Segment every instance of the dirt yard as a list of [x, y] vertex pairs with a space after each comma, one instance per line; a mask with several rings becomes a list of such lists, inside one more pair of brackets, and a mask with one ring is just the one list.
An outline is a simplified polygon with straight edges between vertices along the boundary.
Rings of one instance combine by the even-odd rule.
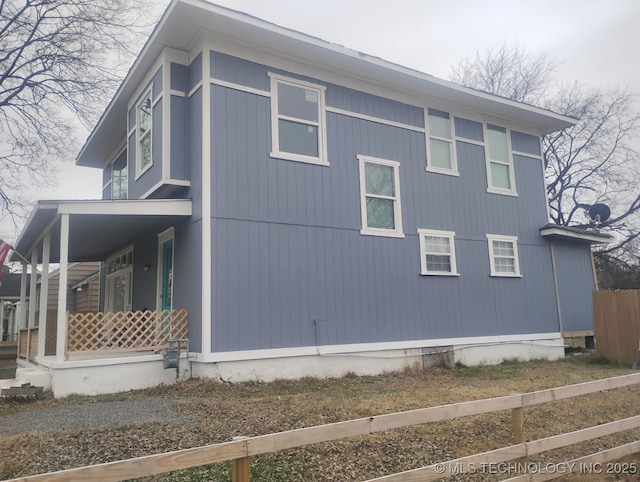
[[[230, 385], [208, 381], [192, 380], [178, 385], [111, 396], [0, 402], [0, 478], [5, 479], [226, 441], [237, 435], [249, 436], [398, 411], [531, 391], [632, 373], [631, 369], [605, 363], [590, 356], [575, 356], [556, 362], [505, 363], [494, 367], [462, 367], [414, 371], [371, 377], [350, 376], [340, 379]], [[512, 444], [511, 412], [488, 414], [315, 445], [252, 459], [252, 481], [350, 481], [363, 480]], [[539, 438], [640, 414], [640, 385], [552, 403], [525, 410], [525, 431], [528, 439]], [[543, 454], [532, 462], [558, 462], [638, 439], [640, 430], [633, 430], [614, 437], [606, 437], [565, 450]], [[229, 464], [217, 464], [173, 473], [147, 480], [230, 482]], [[640, 480], [637, 474], [599, 475], [577, 475], [559, 480]], [[504, 474], [478, 473], [457, 480], [501, 480], [509, 477]], [[626, 461], [632, 463], [640, 462], [637, 456]]]

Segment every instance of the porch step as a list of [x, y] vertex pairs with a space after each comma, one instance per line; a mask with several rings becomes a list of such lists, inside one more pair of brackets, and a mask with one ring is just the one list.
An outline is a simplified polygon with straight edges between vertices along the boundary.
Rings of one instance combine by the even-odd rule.
[[29, 383], [25, 383], [23, 384], [15, 385], [4, 388], [0, 388], [0, 397], [29, 397], [33, 396], [37, 397], [43, 393], [43, 386], [34, 386]]
[[28, 384], [35, 386], [43, 387], [44, 390], [51, 390], [51, 375], [49, 371], [38, 367], [18, 367], [16, 370], [15, 380], [17, 385]]

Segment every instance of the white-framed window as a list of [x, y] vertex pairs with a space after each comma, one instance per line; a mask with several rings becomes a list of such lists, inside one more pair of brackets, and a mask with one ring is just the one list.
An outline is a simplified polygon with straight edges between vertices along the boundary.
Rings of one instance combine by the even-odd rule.
[[491, 276], [514, 277], [521, 277], [519, 263], [517, 241], [518, 237], [511, 236], [487, 234], [490, 263]]
[[360, 178], [361, 206], [362, 225], [361, 234], [396, 237], [405, 237], [402, 228], [399, 171], [400, 162], [360, 155], [358, 155]]
[[320, 85], [314, 84], [269, 73], [270, 78], [271, 100], [272, 146], [271, 157], [322, 165], [329, 165], [327, 158], [326, 140], [325, 87]]
[[137, 144], [136, 167], [136, 173], [138, 177], [151, 166], [153, 162], [152, 157], [152, 116], [153, 112], [152, 93], [150, 89], [142, 98], [136, 109], [136, 134]]
[[428, 137], [427, 135], [427, 171], [431, 171], [445, 174], [458, 175], [457, 161], [456, 156], [452, 117], [450, 113], [434, 109], [428, 108], [426, 117]]
[[111, 165], [111, 199], [128, 199], [128, 172], [127, 157], [125, 153], [116, 158]]
[[107, 259], [106, 266], [106, 296], [105, 301], [106, 311], [114, 312], [117, 311], [130, 311], [132, 307], [133, 271], [133, 247], [128, 247]]
[[455, 232], [447, 231], [424, 229], [418, 229], [419, 240], [420, 244], [421, 270], [421, 275], [441, 275], [458, 276], [455, 249]]
[[485, 123], [485, 132], [486, 146], [485, 150], [488, 185], [488, 192], [500, 194], [516, 195], [514, 169], [508, 130], [504, 127], [489, 123]]

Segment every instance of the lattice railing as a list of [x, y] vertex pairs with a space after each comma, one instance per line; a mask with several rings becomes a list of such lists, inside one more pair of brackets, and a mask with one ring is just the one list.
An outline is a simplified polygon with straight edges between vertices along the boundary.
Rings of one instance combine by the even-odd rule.
[[68, 333], [67, 352], [128, 351], [150, 351], [159, 350], [167, 347], [169, 339], [184, 339], [188, 337], [188, 313], [186, 309], [176, 309], [174, 310], [155, 310], [116, 312], [98, 312], [76, 313], [68, 315]]

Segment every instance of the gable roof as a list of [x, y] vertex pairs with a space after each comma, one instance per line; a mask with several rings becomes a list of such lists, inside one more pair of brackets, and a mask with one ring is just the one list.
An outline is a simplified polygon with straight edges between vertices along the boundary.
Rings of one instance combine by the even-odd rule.
[[574, 119], [543, 109], [461, 86], [409, 68], [258, 19], [250, 15], [200, 0], [172, 0], [115, 95], [77, 156], [76, 163], [82, 166], [101, 167], [117, 141], [126, 135], [126, 117], [128, 101], [165, 47], [187, 51], [195, 36], [202, 32], [212, 32], [218, 38], [263, 52], [274, 54], [320, 68], [350, 76], [384, 87], [432, 97], [462, 105], [485, 113], [535, 126], [542, 135], [574, 125]]

